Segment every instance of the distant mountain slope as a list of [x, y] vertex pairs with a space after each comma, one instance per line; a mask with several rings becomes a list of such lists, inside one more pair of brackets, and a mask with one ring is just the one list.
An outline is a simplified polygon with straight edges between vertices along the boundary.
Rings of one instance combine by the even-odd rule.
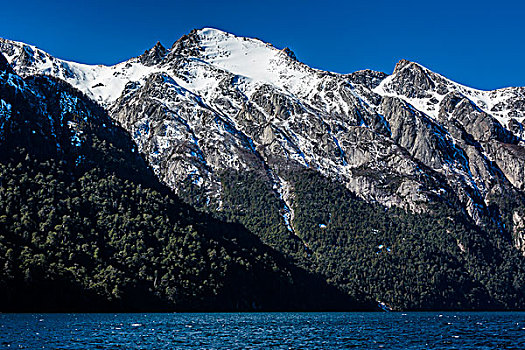
[[[159, 179], [189, 203], [222, 219], [241, 223], [267, 243], [304, 268], [322, 273], [329, 282], [353, 295], [363, 295], [399, 308], [523, 308], [525, 229], [524, 193], [525, 157], [522, 125], [525, 111], [524, 88], [509, 88], [492, 91], [478, 91], [454, 82], [414, 62], [400, 60], [392, 75], [366, 70], [344, 75], [313, 69], [300, 62], [290, 49], [278, 49], [257, 39], [240, 37], [207, 27], [184, 36], [167, 49], [159, 43], [140, 56], [113, 66], [90, 66], [57, 59], [35, 47], [3, 39], [0, 48], [19, 75], [45, 74], [64, 79], [103, 106], [114, 120], [127, 130]], [[391, 249], [386, 260], [376, 249], [384, 239], [398, 243], [398, 250]], [[369, 226], [349, 220], [356, 216]], [[404, 245], [398, 239], [409, 237], [410, 244]], [[332, 208], [327, 213], [318, 203]], [[311, 188], [305, 181], [319, 185]], [[415, 252], [415, 246], [427, 248]]]
[[198, 212], [182, 202], [157, 180], [138, 153], [131, 139], [124, 130], [114, 124], [103, 109], [65, 82], [50, 77], [34, 76], [23, 79], [12, 71], [4, 57], [0, 55], [0, 264], [0, 311], [219, 310], [241, 310], [369, 308], [370, 304], [358, 303], [330, 286], [322, 279], [291, 265], [278, 253], [262, 244], [260, 240], [240, 225], [226, 224]]

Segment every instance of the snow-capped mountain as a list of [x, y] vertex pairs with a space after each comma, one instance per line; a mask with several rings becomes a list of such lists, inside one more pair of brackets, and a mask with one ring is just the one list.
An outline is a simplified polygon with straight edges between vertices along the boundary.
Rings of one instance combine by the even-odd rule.
[[19, 75], [45, 74], [63, 79], [102, 105], [132, 136], [160, 179], [182, 196], [189, 187], [198, 189], [203, 196], [188, 198], [195, 204], [213, 210], [222, 210], [221, 172], [228, 170], [252, 170], [270, 184], [282, 200], [283, 223], [293, 232], [294, 189], [286, 174], [297, 169], [309, 168], [340, 183], [366, 201], [404, 208], [413, 212], [427, 212], [431, 203], [440, 202], [463, 212], [477, 224], [511, 225], [515, 245], [524, 250], [525, 217], [522, 211], [525, 183], [525, 149], [523, 145], [523, 120], [525, 116], [525, 88], [508, 88], [491, 91], [481, 91], [458, 84], [416, 63], [401, 60], [391, 75], [368, 70], [347, 74], [339, 74], [313, 69], [300, 62], [289, 48], [280, 49], [256, 39], [240, 37], [211, 28], [191, 31], [167, 49], [159, 43], [142, 55], [112, 66], [93, 66], [60, 60], [33, 46], [0, 38], [0, 49]]
[[[104, 109], [69, 84], [54, 77], [37, 75], [22, 78], [13, 71], [4, 56], [0, 53], [0, 267], [0, 311], [112, 310], [140, 311], [211, 310], [262, 310], [287, 309], [322, 310], [326, 308], [372, 309], [373, 305], [366, 300], [355, 300], [323, 280], [283, 259], [280, 253], [263, 244], [259, 238], [238, 224], [226, 223], [196, 210], [184, 203], [155, 176], [127, 132], [115, 124]], [[319, 296], [325, 296], [326, 302], [319, 302]]]

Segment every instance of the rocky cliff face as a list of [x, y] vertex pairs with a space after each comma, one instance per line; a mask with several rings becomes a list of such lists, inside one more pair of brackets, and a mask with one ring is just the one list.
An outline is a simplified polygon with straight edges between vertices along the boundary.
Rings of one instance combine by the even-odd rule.
[[462, 86], [413, 62], [400, 60], [392, 75], [367, 70], [344, 75], [312, 69], [299, 61], [289, 49], [281, 50], [255, 39], [239, 37], [213, 29], [194, 30], [166, 49], [160, 43], [140, 56], [114, 66], [91, 66], [60, 60], [32, 46], [1, 39], [0, 48], [16, 72], [24, 76], [39, 73], [64, 79], [104, 106], [131, 135], [159, 178], [175, 191], [182, 194], [190, 187], [199, 189], [202, 194], [198, 204], [211, 210], [221, 210], [222, 194], [220, 175], [225, 170], [249, 170], [257, 173], [270, 184], [282, 200], [283, 225], [293, 216], [293, 194], [285, 172], [295, 169], [309, 168], [337, 181], [366, 201], [404, 208], [413, 212], [427, 212], [431, 203], [440, 202], [463, 213], [480, 226], [495, 223], [505, 230], [504, 222], [511, 222], [515, 246], [524, 250], [523, 223], [520, 214], [524, 199], [525, 154], [522, 123], [525, 116], [525, 88], [509, 88], [492, 91], [481, 91]]

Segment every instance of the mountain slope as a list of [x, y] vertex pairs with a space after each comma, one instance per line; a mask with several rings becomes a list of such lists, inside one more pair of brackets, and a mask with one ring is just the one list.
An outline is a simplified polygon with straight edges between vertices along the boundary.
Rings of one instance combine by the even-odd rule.
[[105, 111], [67, 83], [50, 77], [34, 76], [23, 79], [12, 71], [4, 57], [0, 55], [0, 249], [0, 307], [1, 311], [220, 310], [248, 310], [354, 308], [371, 307], [365, 303], [355, 301], [327, 284], [320, 278], [290, 264], [278, 253], [261, 243], [259, 239], [240, 225], [227, 224], [200, 213], [182, 202], [159, 182], [136, 151], [136, 147], [126, 132], [114, 124]]
[[[160, 180], [174, 190], [184, 200], [223, 219], [239, 222], [304, 268], [322, 273], [330, 282], [352, 294], [363, 293], [398, 308], [523, 307], [521, 275], [525, 237], [523, 177], [525, 164], [522, 135], [524, 111], [523, 88], [481, 91], [462, 86], [413, 62], [399, 61], [392, 75], [366, 70], [344, 75], [312, 69], [299, 61], [289, 49], [280, 50], [256, 39], [238, 37], [207, 27], [187, 34], [166, 50], [160, 43], [140, 56], [114, 66], [91, 66], [63, 61], [31, 46], [6, 40], [0, 41], [0, 46], [16, 72], [24, 76], [40, 73], [62, 78], [98, 102], [128, 131]], [[384, 260], [373, 248], [383, 244], [363, 226], [345, 219], [356, 215], [376, 229], [384, 241], [409, 235], [415, 240], [410, 247], [429, 245], [425, 254], [415, 255], [405, 247], [396, 251], [394, 260]], [[349, 200], [312, 222], [307, 217], [323, 210], [315, 203], [337, 203], [336, 193]], [[438, 280], [435, 274], [447, 275], [452, 268], [461, 284], [446, 292], [452, 280]], [[416, 285], [404, 291], [381, 282], [396, 275], [400, 286]], [[414, 283], [412, 275], [398, 273], [404, 265], [422, 274]], [[319, 184], [318, 190], [304, 185], [307, 180]], [[367, 256], [367, 260], [351, 265], [357, 256]], [[337, 253], [328, 248], [338, 244], [344, 244]], [[362, 239], [351, 240], [355, 231], [364, 235]], [[349, 271], [360, 277], [349, 280]], [[430, 298], [433, 288], [439, 296]], [[380, 223], [384, 216], [389, 228]], [[461, 293], [470, 290], [468, 299]], [[503, 285], [513, 285], [506, 291]]]
[[[242, 38], [207, 27], [183, 37], [168, 51], [159, 44], [141, 56], [111, 67], [83, 65], [59, 60], [33, 47], [4, 40], [1, 46], [18, 73], [27, 75], [37, 73], [50, 74], [66, 80], [108, 108], [113, 116], [131, 133], [161, 179], [175, 190], [191, 174], [193, 181], [206, 191], [207, 200], [217, 198], [219, 182], [213, 173], [224, 165], [236, 169], [269, 169], [298, 166], [316, 168], [326, 175], [340, 177], [345, 186], [365, 199], [418, 211], [443, 187], [442, 182], [429, 186], [418, 181], [422, 177], [437, 178], [435, 172], [452, 179], [446, 183], [457, 191], [462, 206], [478, 224], [483, 223], [486, 207], [490, 205], [491, 183], [497, 182], [499, 187], [508, 187], [507, 179], [516, 187], [523, 186], [514, 172], [524, 170], [515, 164], [511, 165], [498, 153], [510, 153], [501, 143], [520, 146], [522, 111], [521, 101], [522, 89], [505, 89], [492, 92], [482, 92], [459, 85], [414, 63], [401, 61], [391, 76], [369, 71], [343, 75], [314, 70], [299, 62], [289, 49], [280, 50], [255, 39]], [[362, 176], [361, 167], [405, 179], [398, 190], [383, 190], [387, 183], [371, 176]], [[471, 135], [477, 141], [490, 142], [481, 152], [462, 139]], [[467, 101], [454, 110], [444, 110], [446, 104], [458, 98]], [[420, 128], [398, 124], [407, 116], [419, 122]], [[507, 178], [499, 178], [489, 161], [496, 162]], [[276, 175], [272, 180], [278, 188], [285, 187]], [[483, 114], [475, 117], [476, 108]], [[419, 162], [430, 168], [423, 170]]]

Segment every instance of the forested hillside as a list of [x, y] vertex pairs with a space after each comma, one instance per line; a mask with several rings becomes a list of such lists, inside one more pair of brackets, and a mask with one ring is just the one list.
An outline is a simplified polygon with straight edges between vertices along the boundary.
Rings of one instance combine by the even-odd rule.
[[324, 279], [294, 266], [239, 224], [227, 224], [200, 213], [182, 202], [167, 188], [160, 184], [136, 150], [129, 136], [109, 119], [105, 111], [66, 83], [47, 77], [36, 76], [24, 80], [12, 72], [4, 59], [0, 73], [0, 204], [0, 311], [193, 310], [350, 309], [366, 307], [326, 284]]
[[260, 177], [249, 173], [237, 173], [223, 174], [225, 197], [224, 210], [216, 215], [226, 220], [241, 222], [261, 237], [263, 241], [286, 253], [288, 257], [301, 266], [324, 275], [328, 281], [354, 296], [366, 296], [397, 310], [433, 310], [520, 309], [525, 308], [525, 273], [524, 256], [513, 247], [509, 232], [500, 231], [496, 226], [482, 229], [466, 220], [464, 216], [437, 202], [430, 213], [413, 214], [398, 208], [388, 209], [381, 205], [367, 203], [336, 182], [310, 170], [289, 172], [287, 179], [293, 186], [293, 233], [280, 223], [280, 199], [270, 187], [259, 181]]

